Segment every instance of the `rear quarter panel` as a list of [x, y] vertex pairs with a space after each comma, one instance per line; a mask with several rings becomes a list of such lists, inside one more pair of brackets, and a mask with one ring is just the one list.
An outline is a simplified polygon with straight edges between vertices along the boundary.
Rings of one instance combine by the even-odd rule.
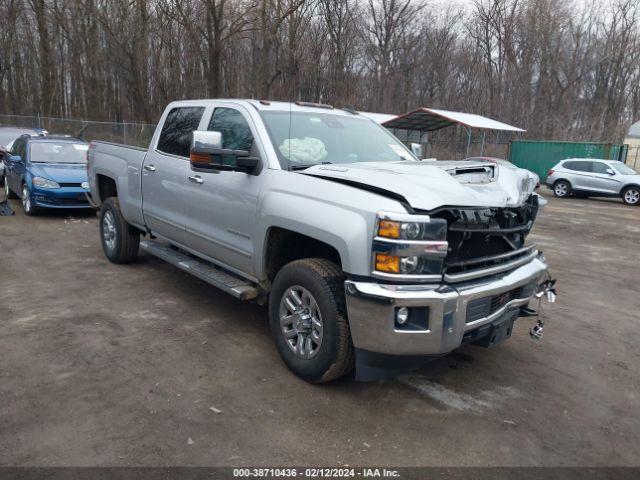
[[102, 175], [115, 181], [117, 187], [119, 203], [124, 217], [129, 223], [140, 226], [144, 226], [144, 220], [142, 214], [141, 171], [146, 154], [146, 149], [104, 142], [92, 142], [89, 152], [89, 169], [88, 174], [91, 192], [94, 201], [99, 205], [106, 199], [100, 197], [98, 178]]

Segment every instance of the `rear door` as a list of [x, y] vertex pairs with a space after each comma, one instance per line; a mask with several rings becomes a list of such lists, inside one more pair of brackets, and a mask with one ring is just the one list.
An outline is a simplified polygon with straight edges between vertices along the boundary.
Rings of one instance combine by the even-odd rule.
[[563, 167], [570, 171], [569, 180], [574, 190], [591, 190], [590, 178], [592, 174], [592, 162], [585, 160], [576, 160], [563, 163]]
[[189, 149], [193, 130], [198, 129], [205, 111], [205, 106], [178, 106], [170, 110], [167, 114], [155, 147], [150, 149], [144, 160], [142, 174], [143, 212], [145, 223], [153, 233], [180, 245], [185, 245], [187, 238], [185, 227], [185, 182], [190, 173]]

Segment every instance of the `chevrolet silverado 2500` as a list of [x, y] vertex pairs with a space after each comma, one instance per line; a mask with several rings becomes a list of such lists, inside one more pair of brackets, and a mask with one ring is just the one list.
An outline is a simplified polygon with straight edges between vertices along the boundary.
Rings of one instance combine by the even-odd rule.
[[268, 303], [270, 328], [278, 351], [288, 367], [305, 380], [318, 383], [333, 380], [356, 368], [356, 378], [369, 379], [390, 376], [422, 365], [427, 359], [450, 352], [468, 342], [490, 347], [509, 337], [515, 318], [533, 312], [527, 306], [548, 276], [545, 259], [535, 246], [525, 243], [541, 203], [533, 181], [525, 172], [485, 163], [420, 161], [386, 129], [354, 112], [317, 104], [238, 100], [202, 100], [173, 102], [165, 109], [148, 150], [104, 142], [92, 142], [88, 154], [91, 197], [100, 208], [100, 236], [105, 255], [115, 264], [134, 261], [140, 248], [241, 299]]

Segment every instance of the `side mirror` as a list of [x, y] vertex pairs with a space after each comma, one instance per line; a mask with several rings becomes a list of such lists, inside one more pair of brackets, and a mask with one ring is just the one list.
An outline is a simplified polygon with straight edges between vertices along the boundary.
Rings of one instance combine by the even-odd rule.
[[13, 163], [23, 163], [22, 157], [19, 155], [11, 155], [7, 158]]
[[193, 169], [218, 171], [222, 170], [231, 171], [239, 171], [247, 173], [254, 173], [259, 164], [259, 159], [255, 157], [251, 157], [249, 151], [243, 150], [222, 149], [222, 133], [215, 131], [199, 131], [195, 130], [193, 134], [191, 145], [190, 156], [191, 165]]
[[412, 152], [418, 159], [422, 159], [423, 152], [422, 145], [423, 144], [417, 143], [411, 143], [410, 147]]
[[606, 171], [607, 174], [611, 175], [615, 175], [615, 171], [613, 169], [609, 168], [607, 168]]

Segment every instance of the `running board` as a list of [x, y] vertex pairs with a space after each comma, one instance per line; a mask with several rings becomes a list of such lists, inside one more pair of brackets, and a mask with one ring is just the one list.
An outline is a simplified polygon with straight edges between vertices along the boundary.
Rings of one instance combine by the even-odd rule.
[[140, 242], [140, 247], [145, 251], [167, 262], [184, 271], [189, 273], [214, 286], [228, 293], [241, 300], [250, 300], [258, 297], [258, 292], [257, 288], [247, 281], [229, 273], [204, 261], [189, 255], [169, 246], [150, 240], [144, 240]]

